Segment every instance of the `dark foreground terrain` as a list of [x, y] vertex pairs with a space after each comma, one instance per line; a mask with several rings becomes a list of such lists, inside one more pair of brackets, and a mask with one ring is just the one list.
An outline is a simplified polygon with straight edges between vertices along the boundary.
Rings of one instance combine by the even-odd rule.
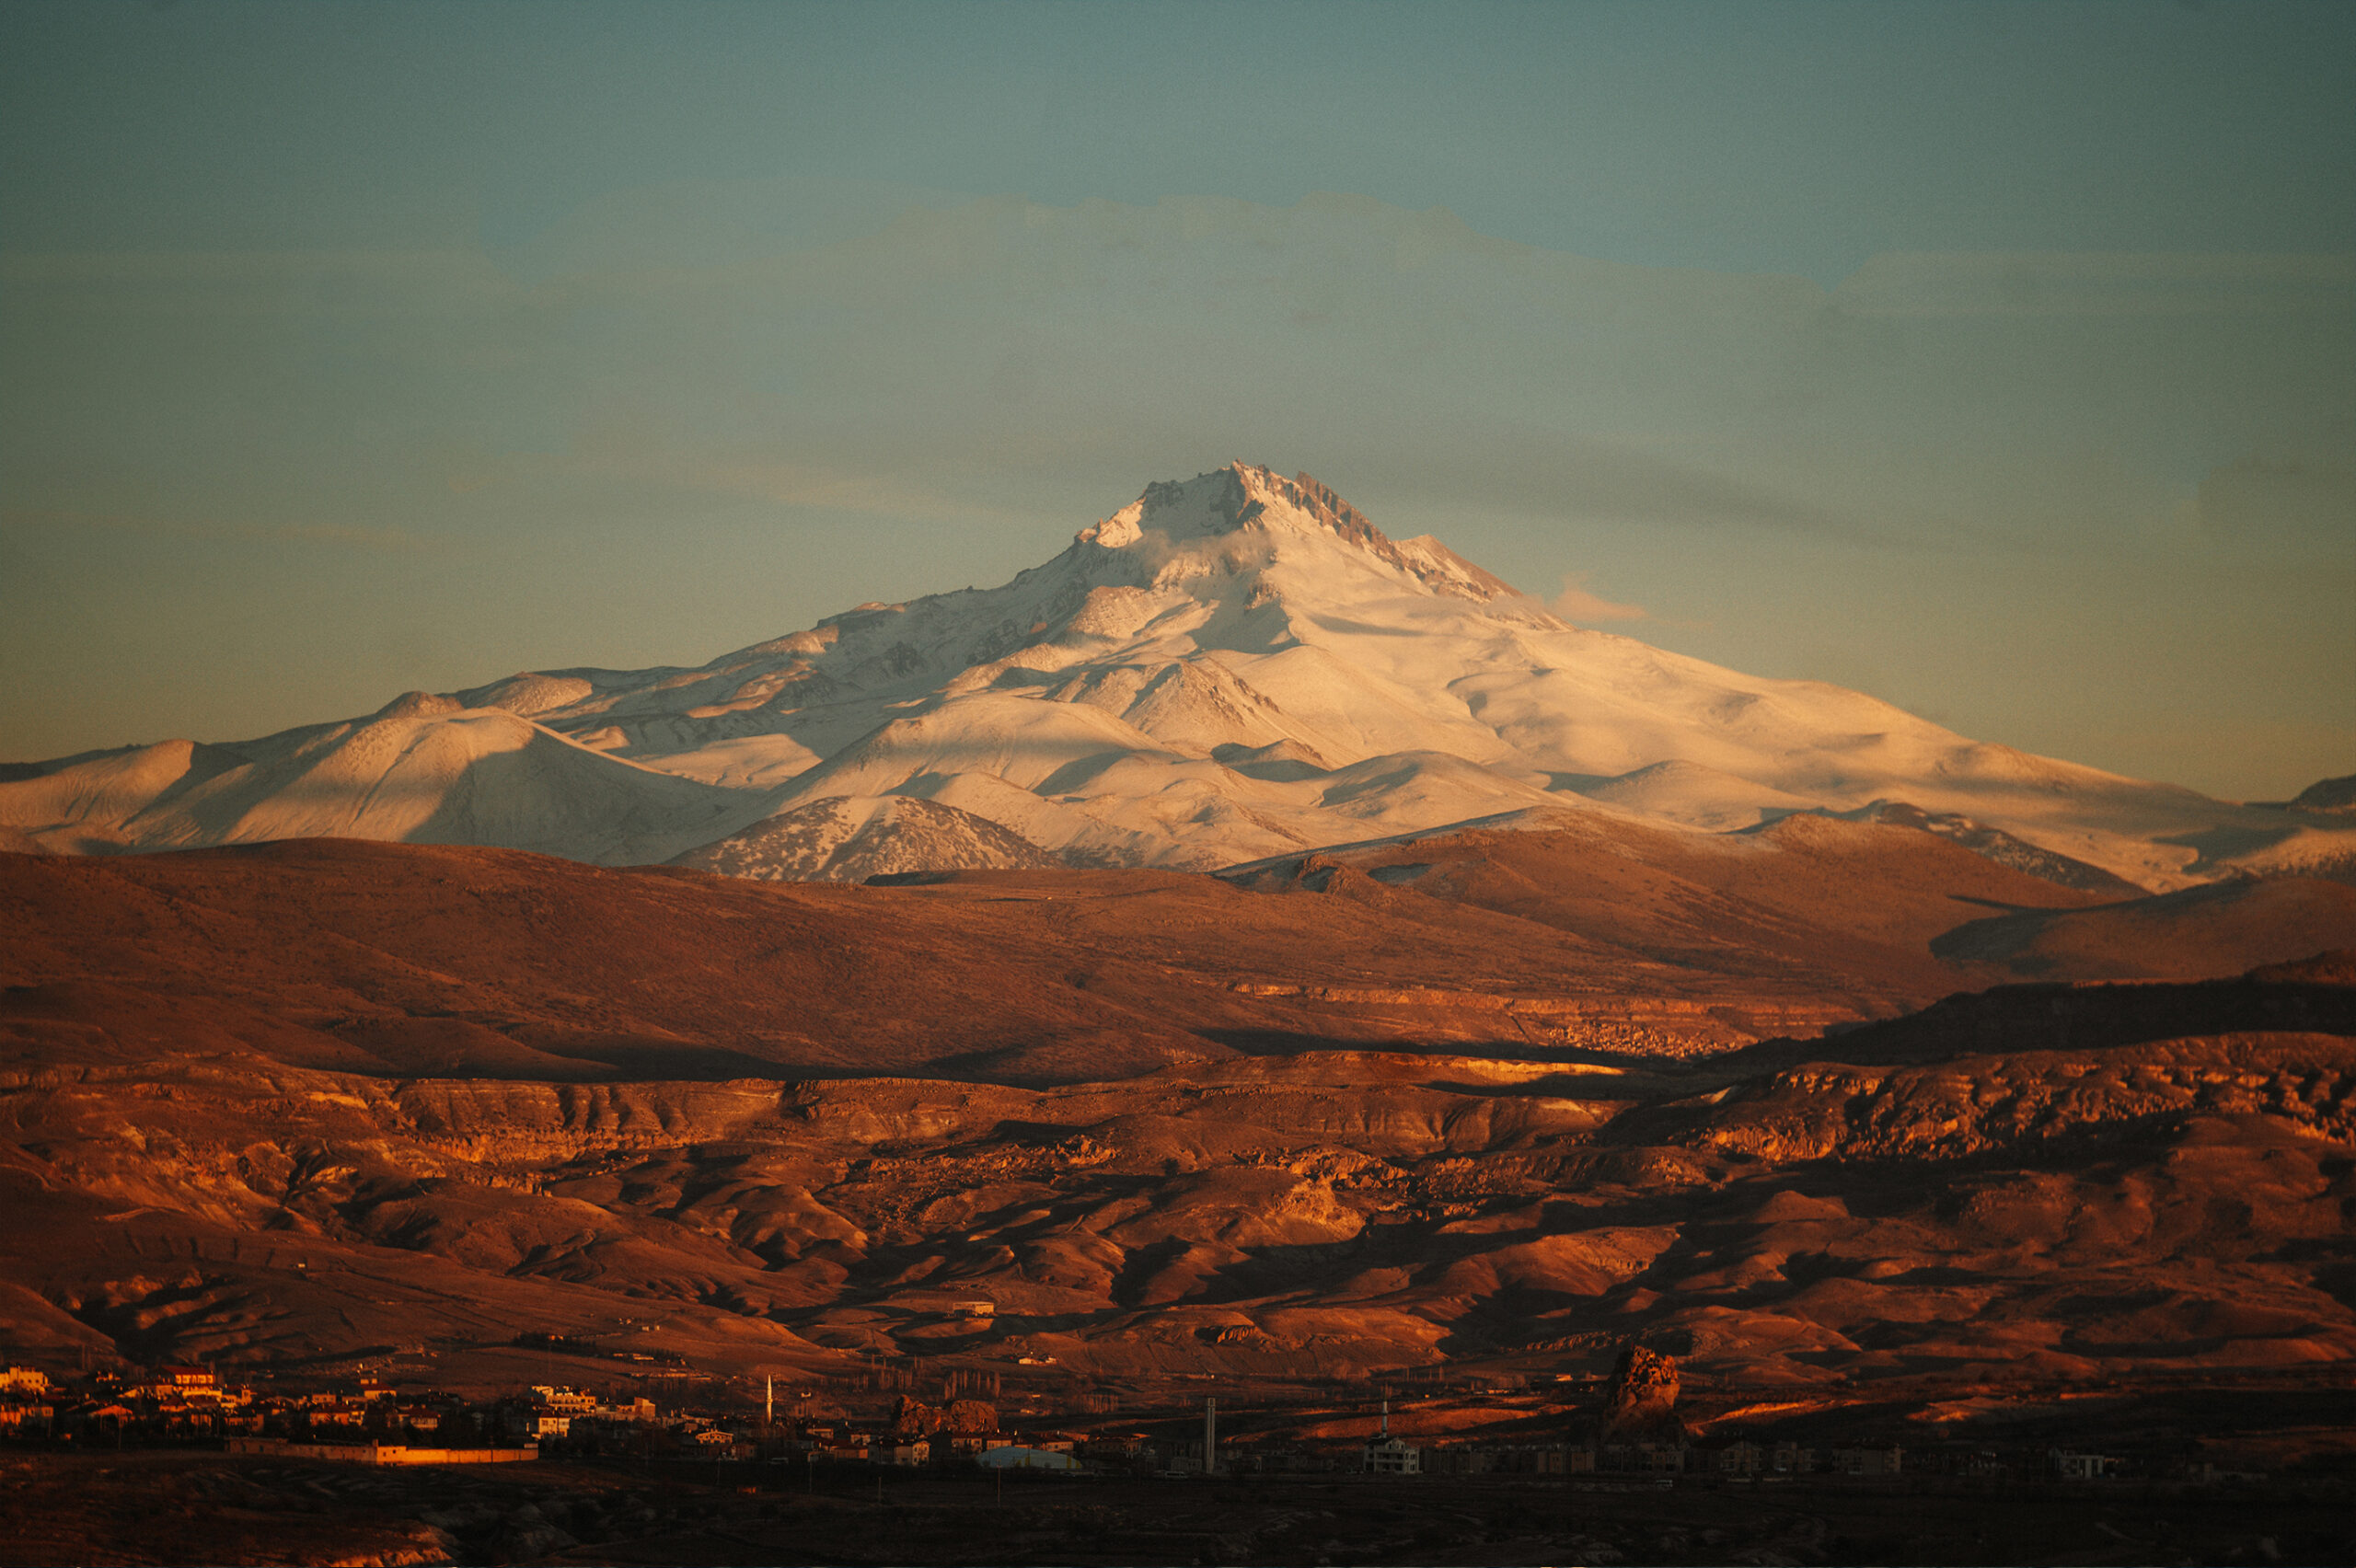
[[589, 1465], [519, 1465], [491, 1471], [390, 1471], [193, 1454], [0, 1459], [0, 1563], [329, 1563], [536, 1562], [591, 1564], [1345, 1564], [2347, 1563], [2356, 1549], [2347, 1491], [2306, 1481], [2198, 1488], [2136, 1482], [2078, 1485], [1959, 1480], [1662, 1483], [1640, 1478], [1244, 1478], [1214, 1482], [912, 1476], [803, 1477]]

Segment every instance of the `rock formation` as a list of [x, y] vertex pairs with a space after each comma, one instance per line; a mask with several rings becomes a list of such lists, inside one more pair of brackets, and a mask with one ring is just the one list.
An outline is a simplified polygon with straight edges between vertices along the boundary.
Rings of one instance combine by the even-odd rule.
[[927, 1404], [903, 1393], [895, 1401], [887, 1428], [894, 1437], [907, 1439], [928, 1436], [942, 1427], [944, 1412], [938, 1407]]
[[1632, 1343], [1622, 1347], [1605, 1392], [1603, 1434], [1607, 1440], [1624, 1442], [1675, 1442], [1686, 1435], [1683, 1425], [1673, 1411], [1681, 1387], [1677, 1363], [1669, 1356]]
[[999, 1414], [995, 1405], [986, 1401], [962, 1399], [953, 1401], [945, 1408], [941, 1429], [960, 1435], [978, 1435], [994, 1434], [999, 1430]]

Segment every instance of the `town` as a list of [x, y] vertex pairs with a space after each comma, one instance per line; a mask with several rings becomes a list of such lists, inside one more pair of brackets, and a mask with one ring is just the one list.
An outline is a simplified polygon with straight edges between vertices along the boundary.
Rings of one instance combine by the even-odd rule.
[[[550, 1382], [476, 1399], [367, 1373], [299, 1389], [264, 1373], [257, 1385], [193, 1364], [60, 1376], [12, 1363], [0, 1372], [0, 1440], [47, 1450], [206, 1447], [234, 1454], [382, 1465], [479, 1464], [552, 1459], [912, 1470], [970, 1469], [1171, 1479], [1212, 1475], [1628, 1477], [1740, 1484], [1813, 1478], [1966, 1477], [2090, 1482], [2130, 1480], [2199, 1484], [2262, 1482], [2264, 1474], [2178, 1447], [2173, 1451], [2096, 1452], [2062, 1445], [1864, 1441], [1821, 1444], [1737, 1434], [1714, 1442], [1690, 1436], [1667, 1402], [1632, 1394], [1625, 1356], [1622, 1369], [1581, 1433], [1412, 1439], [1392, 1432], [1389, 1386], [1339, 1387], [1311, 1405], [1295, 1396], [1252, 1411], [1251, 1430], [1220, 1435], [1217, 1395], [1174, 1409], [1075, 1410], [1050, 1425], [1003, 1425], [998, 1404], [959, 1392], [962, 1385], [994, 1390], [995, 1374], [943, 1376], [939, 1404], [885, 1390], [907, 1375], [867, 1375], [852, 1387], [680, 1378], [693, 1389], [677, 1402]], [[1363, 1440], [1302, 1437], [1300, 1427], [1345, 1425], [1371, 1401], [1376, 1430]]]
[[[1472, 1542], [1491, 1561], [1831, 1562], [1883, 1560], [2012, 1560], [2036, 1541], [2085, 1538], [2097, 1561], [2141, 1559], [2162, 1543], [2194, 1561], [2325, 1559], [2344, 1537], [2349, 1478], [2331, 1456], [2347, 1389], [2260, 1380], [2104, 1400], [2081, 1389], [2011, 1389], [2023, 1420], [1923, 1420], [1975, 1404], [1970, 1389], [1940, 1385], [1938, 1401], [1768, 1399], [1686, 1378], [1673, 1359], [1634, 1344], [1566, 1370], [1407, 1368], [1376, 1378], [1248, 1383], [1174, 1375], [1117, 1386], [1031, 1356], [997, 1364], [845, 1356], [821, 1367], [753, 1374], [528, 1333], [463, 1364], [382, 1357], [318, 1366], [7, 1366], [0, 1375], [0, 1532], [26, 1561], [1114, 1563], [1133, 1561], [1302, 1563], [1455, 1562]], [[2249, 1441], [2192, 1440], [2232, 1425]], [[499, 1384], [485, 1370], [538, 1373]]]

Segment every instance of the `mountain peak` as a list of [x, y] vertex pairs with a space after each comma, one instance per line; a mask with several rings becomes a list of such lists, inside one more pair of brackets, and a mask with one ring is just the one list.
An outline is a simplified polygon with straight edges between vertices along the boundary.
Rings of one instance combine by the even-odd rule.
[[1432, 590], [1478, 601], [1519, 595], [1508, 583], [1461, 558], [1429, 535], [1394, 542], [1339, 493], [1304, 471], [1288, 478], [1275, 469], [1238, 460], [1187, 480], [1149, 483], [1136, 502], [1076, 535], [1077, 541], [1114, 551], [1138, 546], [1151, 534], [1172, 547], [1249, 532], [1327, 537], [1369, 556]]
[[1759, 679], [1628, 640], [1576, 629], [1428, 536], [1394, 539], [1318, 478], [1241, 462], [1154, 485], [1056, 556], [997, 586], [861, 605], [699, 666], [529, 672], [447, 697], [406, 693], [369, 721], [315, 726], [228, 747], [167, 746], [0, 772], [0, 821], [52, 847], [162, 848], [318, 834], [512, 845], [605, 860], [659, 859], [728, 839], [734, 863], [829, 875], [888, 869], [884, 837], [964, 863], [1016, 864], [1035, 851], [1074, 863], [1207, 867], [1530, 812], [1632, 813], [1692, 831], [1738, 829], [1796, 811], [1846, 813], [1904, 799], [1930, 830], [1973, 847], [2173, 887], [2218, 871], [2195, 845], [2264, 838], [2267, 867], [2320, 870], [2346, 864], [2356, 826], [2337, 783], [2303, 795], [2299, 811], [2234, 807], [1971, 741], [1867, 697], [1816, 683]]

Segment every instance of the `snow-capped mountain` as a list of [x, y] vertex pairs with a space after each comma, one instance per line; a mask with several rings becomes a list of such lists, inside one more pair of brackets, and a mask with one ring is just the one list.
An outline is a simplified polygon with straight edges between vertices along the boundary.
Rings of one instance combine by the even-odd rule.
[[[410, 694], [375, 717], [225, 747], [177, 744], [40, 766], [0, 788], [0, 819], [54, 848], [160, 848], [315, 834], [511, 845], [610, 863], [672, 858], [762, 874], [835, 875], [909, 858], [880, 847], [896, 831], [930, 835], [939, 855], [1018, 865], [1031, 845], [1068, 863], [1207, 868], [1482, 817], [1580, 808], [1724, 832], [1805, 809], [1852, 813], [1895, 801], [2160, 889], [2218, 873], [2234, 855], [2302, 833], [2339, 839], [2338, 818], [2245, 807], [1969, 740], [1873, 698], [1819, 683], [1761, 679], [1565, 622], [1431, 537], [1392, 541], [1323, 485], [1239, 463], [1181, 483], [1161, 483], [1006, 585], [859, 608], [694, 668], [534, 672], [442, 698]], [[930, 813], [879, 804], [895, 800], [950, 808]]]
[[365, 718], [301, 728], [235, 744], [199, 744], [181, 740], [10, 770], [22, 776], [0, 785], [0, 819], [48, 849], [78, 853], [168, 849], [315, 836], [502, 846], [618, 865], [663, 859], [765, 815], [765, 802], [746, 794], [602, 754], [507, 710], [411, 691]]

